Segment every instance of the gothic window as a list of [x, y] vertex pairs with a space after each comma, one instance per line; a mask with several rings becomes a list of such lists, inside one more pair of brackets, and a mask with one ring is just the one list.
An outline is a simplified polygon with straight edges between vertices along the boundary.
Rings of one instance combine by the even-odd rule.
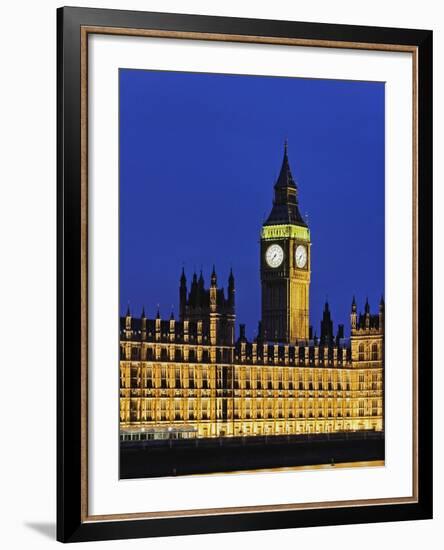
[[191, 399], [188, 403], [188, 416], [189, 420], [193, 420], [195, 419], [194, 410], [194, 403]]
[[259, 398], [256, 402], [256, 415], [257, 419], [262, 419], [262, 400], [260, 399]]
[[181, 383], [180, 368], [175, 368], [175, 387], [177, 388], [181, 388]]
[[137, 421], [137, 400], [133, 399], [131, 399], [130, 410], [130, 420], [133, 421]]
[[202, 371], [202, 388], [204, 389], [208, 389], [208, 373], [206, 369], [204, 368]]
[[194, 370], [194, 369], [190, 367], [189, 372], [189, 387], [190, 389], [194, 389], [195, 387]]
[[167, 419], [167, 405], [166, 400], [162, 400], [161, 403], [161, 420], [163, 420], [163, 421]]
[[299, 417], [302, 418], [303, 418], [304, 414], [303, 402], [301, 401], [298, 402], [299, 412]]
[[239, 370], [237, 369], [235, 369], [234, 385], [234, 389], [239, 389]]
[[365, 357], [365, 350], [364, 345], [365, 344], [361, 343], [358, 348], [358, 360], [360, 361], [364, 361]]
[[311, 400], [308, 405], [308, 416], [309, 418], [313, 418], [313, 412]]
[[180, 408], [180, 400], [175, 400], [174, 406], [175, 414], [175, 420], [179, 420], [181, 419]]
[[163, 389], [167, 388], [167, 376], [166, 367], [162, 367], [161, 370], [161, 388]]
[[146, 371], [146, 387], [150, 389], [151, 388], [153, 387], [153, 375], [152, 368], [150, 367], [148, 367]]
[[372, 346], [372, 360], [374, 361], [378, 360], [378, 346], [375, 342]]
[[137, 388], [139, 384], [138, 373], [138, 368], [132, 368], [131, 371], [131, 387], [133, 388]]

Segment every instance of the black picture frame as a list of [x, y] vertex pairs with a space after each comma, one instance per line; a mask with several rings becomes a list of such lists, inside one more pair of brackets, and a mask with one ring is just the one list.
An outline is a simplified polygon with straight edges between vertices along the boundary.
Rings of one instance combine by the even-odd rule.
[[[57, 131], [58, 137], [57, 160], [58, 269], [57, 378], [57, 540], [67, 542], [289, 528], [299, 527], [427, 519], [432, 516], [432, 31], [266, 20], [84, 8], [64, 7], [57, 10]], [[311, 509], [264, 511], [245, 514], [235, 513], [132, 519], [88, 519], [82, 500], [86, 479], [82, 464], [82, 440], [85, 436], [82, 412], [86, 397], [82, 390], [81, 363], [86, 343], [82, 329], [81, 192], [82, 169], [81, 82], [81, 30], [84, 26], [216, 34], [299, 39], [309, 41], [345, 42], [378, 45], [403, 45], [415, 48], [417, 53], [417, 178], [418, 184], [417, 207], [417, 338], [419, 365], [416, 384], [417, 428], [418, 487], [416, 502], [333, 507], [315, 507]]]

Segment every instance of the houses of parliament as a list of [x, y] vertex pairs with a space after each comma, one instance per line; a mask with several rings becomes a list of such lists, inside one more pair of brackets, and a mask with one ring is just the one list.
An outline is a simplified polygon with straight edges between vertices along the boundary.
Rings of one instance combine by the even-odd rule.
[[136, 318], [129, 309], [120, 319], [120, 437], [122, 441], [133, 440], [289, 435], [359, 431], [383, 431], [384, 389], [384, 303], [382, 298], [376, 312], [372, 312], [367, 301], [361, 313], [353, 297], [350, 310], [350, 337], [344, 338], [344, 324], [334, 328], [329, 305], [325, 304], [319, 337], [314, 336], [309, 321], [311, 260], [310, 230], [299, 210], [297, 185], [291, 174], [286, 144], [282, 166], [274, 187], [274, 199], [270, 214], [262, 226], [260, 238], [261, 318], [256, 339], [246, 339], [244, 324], [236, 337], [236, 295], [234, 274], [230, 273], [226, 290], [220, 286], [214, 267], [207, 287], [202, 273], [188, 281], [183, 270], [179, 282], [179, 318], [162, 319], [158, 311], [156, 318], [147, 318], [144, 310]]

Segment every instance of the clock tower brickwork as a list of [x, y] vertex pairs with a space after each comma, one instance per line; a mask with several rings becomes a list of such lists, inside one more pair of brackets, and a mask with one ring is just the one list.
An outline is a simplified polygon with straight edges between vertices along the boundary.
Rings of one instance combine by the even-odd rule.
[[[311, 245], [309, 227], [299, 212], [298, 199], [298, 188], [292, 175], [288, 159], [287, 144], [285, 144], [284, 156], [281, 169], [274, 187], [273, 207], [261, 230], [260, 262], [262, 293], [262, 338], [285, 343], [293, 343], [309, 340], [309, 304]], [[273, 257], [273, 250], [278, 251]]]

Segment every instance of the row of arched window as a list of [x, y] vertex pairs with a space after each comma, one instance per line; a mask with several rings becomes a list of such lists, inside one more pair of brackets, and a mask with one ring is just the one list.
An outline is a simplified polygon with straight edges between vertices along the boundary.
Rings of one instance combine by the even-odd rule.
[[369, 360], [369, 359], [373, 361], [379, 360], [379, 352], [378, 345], [377, 343], [373, 343], [370, 350], [370, 358], [366, 356], [366, 352], [365, 345], [361, 343], [358, 348], [358, 360], [361, 361]]

